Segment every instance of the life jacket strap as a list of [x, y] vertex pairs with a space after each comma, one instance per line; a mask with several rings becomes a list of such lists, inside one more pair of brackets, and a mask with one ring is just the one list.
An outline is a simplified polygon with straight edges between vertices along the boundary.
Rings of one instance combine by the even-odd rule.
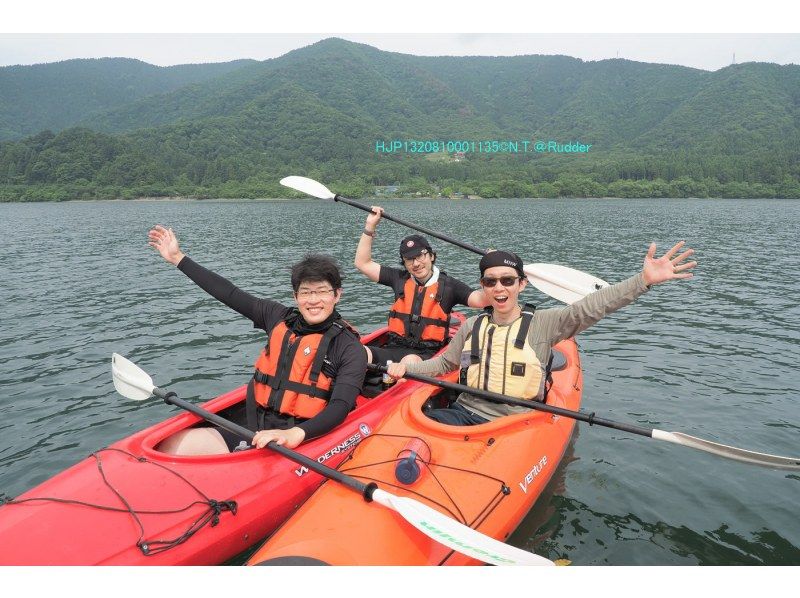
[[253, 378], [256, 382], [270, 386], [274, 391], [283, 394], [286, 390], [327, 400], [329, 399], [332, 393], [328, 390], [323, 390], [314, 385], [309, 385], [285, 379], [278, 378], [277, 376], [271, 376], [256, 369]]
[[[255, 400], [255, 395], [253, 385], [255, 380], [251, 379], [247, 386], [246, 397], [246, 411], [247, 425], [250, 430], [262, 430], [274, 427], [274, 423], [266, 424], [266, 420], [267, 410], [259, 405]], [[299, 419], [292, 416], [279, 416], [285, 419], [287, 429], [295, 426]], [[279, 414], [272, 414], [274, 416]]]
[[400, 347], [426, 351], [431, 350], [435, 350], [437, 351], [448, 344], [450, 339], [448, 338], [442, 341], [430, 341], [432, 340], [421, 341], [410, 339], [393, 332], [388, 332], [388, 339], [384, 346], [391, 347]]
[[536, 306], [526, 303], [522, 309], [522, 320], [514, 343], [515, 349], [523, 349], [525, 342], [536, 308]]
[[484, 322], [487, 322], [490, 316], [489, 312], [485, 312], [476, 319], [471, 332], [471, 339], [470, 360], [471, 364], [475, 364], [479, 363], [480, 357], [480, 329]]
[[310, 373], [310, 380], [315, 386], [321, 372], [328, 349], [333, 339], [344, 330], [344, 325], [338, 322], [333, 322], [325, 333], [320, 341]]
[[484, 377], [483, 384], [484, 390], [488, 390], [492, 351], [492, 342], [494, 333], [497, 328], [496, 326], [488, 328], [485, 352], [485, 358], [483, 366], [484, 370]]
[[[480, 362], [480, 331], [484, 322], [487, 322], [491, 314], [491, 308], [486, 308], [482, 314], [477, 317], [470, 332], [471, 339], [470, 350], [470, 365], [474, 365]], [[467, 383], [467, 376], [468, 366], [460, 368], [460, 383], [466, 385]]]
[[553, 385], [552, 368], [554, 357], [554, 351], [552, 347], [546, 368], [546, 374], [544, 386], [542, 402], [546, 402], [548, 393], [552, 386]]
[[406, 323], [410, 323], [418, 325], [423, 324], [424, 326], [431, 325], [447, 328], [449, 324], [449, 317], [447, 321], [434, 318], [424, 317], [417, 314], [412, 314], [402, 313], [392, 310], [389, 313], [389, 317], [399, 319]]
[[[293, 342], [293, 333], [287, 328], [284, 333], [279, 352], [279, 361], [274, 377], [279, 380], [284, 379], [288, 380], [292, 365], [297, 351], [299, 347], [299, 343]], [[283, 397], [285, 387], [281, 388], [274, 388], [270, 395], [266, 407], [275, 412], [279, 412]], [[259, 373], [257, 369], [254, 376]]]
[[252, 378], [248, 383], [246, 391], [246, 415], [248, 428], [251, 430], [260, 430], [258, 419], [258, 406], [255, 399], [254, 385], [254, 381]]

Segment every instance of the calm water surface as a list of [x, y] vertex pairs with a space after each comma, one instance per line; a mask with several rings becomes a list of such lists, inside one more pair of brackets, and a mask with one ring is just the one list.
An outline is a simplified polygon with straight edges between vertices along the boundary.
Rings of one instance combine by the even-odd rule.
[[[291, 301], [287, 266], [312, 249], [335, 255], [348, 272], [340, 312], [363, 331], [383, 324], [391, 291], [368, 282], [351, 266], [364, 215], [351, 207], [315, 201], [141, 201], [70, 203], [0, 204], [0, 395], [4, 416], [0, 422], [0, 496], [18, 495], [96, 450], [176, 412], [160, 402], [130, 403], [115, 393], [108, 368], [112, 351], [128, 356], [152, 375], [157, 384], [191, 400], [204, 400], [244, 383], [263, 340], [250, 323], [203, 293], [146, 245], [146, 232], [156, 222], [174, 227], [187, 254], [251, 292], [285, 302]], [[663, 285], [579, 336], [585, 374], [584, 407], [606, 418], [690, 434], [759, 451], [792, 456], [800, 455], [800, 320], [797, 239], [800, 202], [777, 200], [501, 200], [473, 202], [395, 201], [386, 205], [389, 213], [480, 246], [515, 249], [527, 262], [563, 263], [616, 283], [638, 271], [649, 241], [657, 241], [660, 251], [685, 238], [696, 250], [700, 264], [692, 281]], [[800, 494], [800, 476], [731, 462], [691, 450], [579, 423], [579, 430], [551, 485], [511, 541], [553, 558], [566, 557], [580, 565], [800, 564], [800, 527], [795, 510]], [[437, 241], [440, 263], [450, 274], [472, 283], [477, 279], [477, 256]], [[386, 221], [379, 228], [374, 255], [377, 262], [396, 264], [396, 244], [408, 231]], [[531, 289], [526, 299], [545, 307], [556, 303]]]

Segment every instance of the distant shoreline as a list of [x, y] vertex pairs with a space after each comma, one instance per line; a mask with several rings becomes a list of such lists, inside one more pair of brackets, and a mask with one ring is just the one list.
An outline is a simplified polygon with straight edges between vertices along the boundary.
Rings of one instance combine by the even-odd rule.
[[[200, 198], [176, 196], [170, 197], [139, 197], [131, 199], [123, 199], [119, 198], [111, 199], [98, 199], [95, 201], [113, 201], [126, 202], [167, 201], [185, 201], [189, 202], [200, 201], [284, 201], [291, 201], [291, 198]], [[66, 200], [69, 201], [93, 201], [91, 200]]]
[[190, 202], [196, 202], [219, 201], [223, 202], [252, 201], [264, 201], [273, 202], [292, 201], [292, 198], [199, 198], [189, 197], [173, 196], [171, 197], [140, 197], [128, 199], [120, 198], [89, 198], [81, 199], [49, 200], [45, 199], [37, 200], [0, 199], [0, 203], [12, 204], [49, 203], [75, 203], [98, 202], [116, 202], [125, 203], [148, 202], [167, 202], [171, 201]]
[[[406, 201], [442, 201], [453, 202], [494, 201], [511, 199], [525, 201], [570, 200], [596, 201], [603, 200], [619, 200], [638, 199], [675, 201], [676, 200], [704, 200], [708, 201], [745, 200], [759, 201], [766, 200], [783, 200], [796, 201], [796, 198], [767, 197], [668, 197], [616, 197], [612, 196], [596, 197], [569, 197], [565, 196], [552, 198], [542, 197], [531, 197], [485, 198], [478, 200], [473, 199], [439, 198], [361, 198], [357, 201], [370, 202], [375, 205], [383, 202]], [[313, 201], [297, 198], [198, 198], [171, 197], [167, 198], [104, 199], [93, 198], [87, 199], [49, 200], [0, 200], [0, 204], [42, 204], [89, 203], [93, 202], [112, 203], [181, 202], [264, 202]]]

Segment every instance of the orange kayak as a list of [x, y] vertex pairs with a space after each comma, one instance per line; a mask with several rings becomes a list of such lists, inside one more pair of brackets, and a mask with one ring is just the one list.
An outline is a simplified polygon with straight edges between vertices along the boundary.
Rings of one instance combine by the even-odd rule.
[[[373, 432], [357, 446], [339, 470], [366, 483], [372, 482], [396, 495], [411, 497], [495, 539], [505, 541], [528, 513], [554, 473], [569, 442], [576, 422], [572, 419], [533, 410], [475, 426], [450, 426], [428, 419], [423, 412], [425, 404], [437, 406], [448, 397], [437, 388], [424, 384], [393, 410]], [[406, 523], [397, 513], [374, 503], [369, 503], [346, 487], [328, 480], [285, 522], [249, 560], [247, 564], [416, 565], [465, 565], [482, 563], [443, 546]], [[566, 358], [566, 365], [553, 373], [553, 384], [546, 403], [577, 411], [581, 400], [582, 375], [576, 341], [569, 339], [555, 346]], [[446, 379], [456, 380], [456, 371]]]

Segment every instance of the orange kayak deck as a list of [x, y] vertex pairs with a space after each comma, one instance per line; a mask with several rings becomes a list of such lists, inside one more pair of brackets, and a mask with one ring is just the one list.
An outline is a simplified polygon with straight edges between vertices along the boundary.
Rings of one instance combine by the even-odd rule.
[[[379, 487], [394, 494], [413, 498], [493, 538], [505, 541], [533, 506], [557, 467], [572, 435], [575, 420], [536, 411], [505, 417], [478, 426], [450, 426], [433, 421], [424, 415], [422, 407], [438, 389], [425, 385], [415, 391], [388, 415], [369, 437], [362, 441], [338, 469], [365, 482], [376, 482]], [[291, 558], [312, 559], [334, 565], [464, 565], [481, 563], [436, 543], [403, 520], [400, 515], [379, 505], [365, 502], [361, 496], [335, 482], [327, 481], [302, 506], [250, 559], [248, 564], [265, 564], [275, 558], [275, 564], [290, 564]], [[548, 404], [575, 410], [580, 408], [582, 377], [576, 341], [570, 339], [555, 345], [567, 358], [567, 367], [553, 374], [553, 385], [548, 396]], [[417, 451], [418, 478], [410, 484], [400, 482], [394, 470], [410, 448]], [[456, 380], [456, 371], [448, 379]]]

